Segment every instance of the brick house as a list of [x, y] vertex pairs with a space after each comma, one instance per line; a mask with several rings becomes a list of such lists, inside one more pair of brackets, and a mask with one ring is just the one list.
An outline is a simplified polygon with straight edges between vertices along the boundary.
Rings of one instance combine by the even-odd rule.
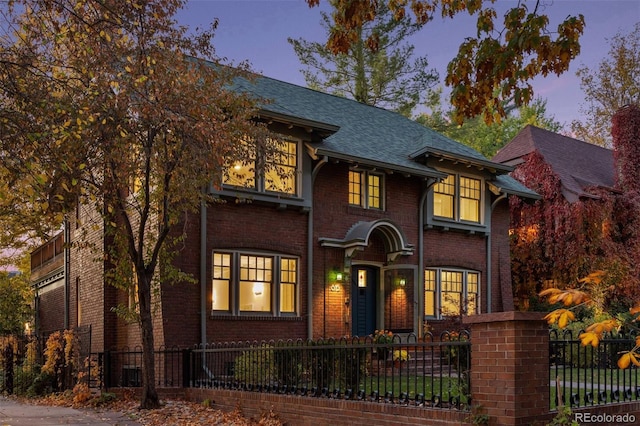
[[530, 160], [536, 152], [558, 177], [561, 187], [561, 195], [567, 202], [572, 203], [585, 198], [596, 199], [600, 197], [592, 189], [599, 188], [613, 191], [616, 179], [615, 175], [614, 158], [612, 150], [530, 125], [527, 125], [506, 145], [491, 160], [517, 168]]
[[619, 184], [619, 164], [622, 153], [616, 154], [616, 141], [612, 150], [529, 125], [495, 155], [492, 160], [514, 167], [512, 176], [542, 197], [539, 202], [527, 204], [512, 203], [512, 265], [514, 293], [518, 307], [524, 309], [529, 308], [537, 293], [548, 286], [571, 285], [595, 270], [603, 270], [608, 278], [607, 284], [616, 290], [607, 292], [607, 300], [618, 300], [618, 305], [623, 306], [631, 301], [639, 279], [635, 266], [639, 258], [637, 248], [637, 207], [634, 203], [634, 197]]
[[[421, 335], [427, 325], [437, 328], [446, 318], [470, 314], [513, 310], [509, 246], [509, 196], [537, 199], [537, 195], [507, 175], [513, 168], [487, 159], [476, 152], [396, 113], [261, 76], [252, 82], [240, 82], [235, 90], [247, 90], [266, 100], [258, 117], [286, 139], [277, 166], [292, 172], [287, 179], [254, 173], [252, 165], [239, 165], [225, 177], [223, 188], [209, 191], [223, 202], [203, 206], [200, 213], [186, 219], [187, 238], [176, 262], [181, 269], [194, 275], [199, 284], [161, 285], [155, 316], [156, 344], [186, 346], [206, 341], [363, 336], [380, 329]], [[40, 331], [91, 324], [93, 351], [139, 343], [138, 327], [117, 317], [111, 308], [130, 296], [104, 282], [105, 265], [92, 254], [73, 248], [56, 253], [49, 263], [33, 264]], [[65, 228], [69, 241], [84, 238], [107, 245], [96, 226], [88, 230], [81, 206]], [[58, 269], [43, 270], [55, 263]]]

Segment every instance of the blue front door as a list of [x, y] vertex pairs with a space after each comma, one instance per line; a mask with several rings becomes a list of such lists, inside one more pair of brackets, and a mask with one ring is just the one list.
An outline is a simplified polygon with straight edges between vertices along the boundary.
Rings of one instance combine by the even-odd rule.
[[352, 302], [352, 336], [366, 336], [374, 333], [376, 326], [377, 290], [377, 286], [379, 274], [379, 269], [371, 266], [353, 266], [351, 272], [352, 282], [351, 286]]

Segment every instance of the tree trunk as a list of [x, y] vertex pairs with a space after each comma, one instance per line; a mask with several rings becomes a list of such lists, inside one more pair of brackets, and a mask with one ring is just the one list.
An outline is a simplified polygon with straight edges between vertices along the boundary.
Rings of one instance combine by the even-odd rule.
[[140, 409], [154, 409], [160, 407], [159, 399], [155, 384], [155, 359], [154, 354], [155, 348], [154, 342], [153, 325], [151, 311], [151, 277], [143, 273], [138, 273], [138, 293], [142, 342], [142, 391], [140, 405]]

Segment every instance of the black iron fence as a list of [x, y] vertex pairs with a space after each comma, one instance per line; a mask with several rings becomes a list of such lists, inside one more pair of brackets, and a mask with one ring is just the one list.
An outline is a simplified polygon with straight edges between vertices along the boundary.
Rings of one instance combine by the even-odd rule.
[[[101, 372], [101, 380], [106, 388], [117, 387], [140, 387], [142, 380], [142, 347], [118, 349], [98, 354], [98, 362]], [[169, 348], [162, 347], [154, 352], [156, 387], [188, 387], [189, 362], [191, 349], [181, 349], [177, 346]]]
[[590, 406], [608, 404], [634, 400], [640, 400], [640, 370], [634, 366], [623, 370], [618, 368], [617, 362], [623, 352], [631, 350], [635, 345], [635, 337], [631, 336], [606, 334], [596, 347], [582, 345], [579, 339], [580, 331], [574, 335], [569, 329], [564, 331], [550, 330], [550, 406], [552, 410], [556, 409], [560, 403], [574, 407]]
[[[397, 334], [391, 339], [379, 340], [373, 337], [336, 339], [238, 342], [213, 344], [191, 348], [161, 348], [155, 352], [156, 387], [198, 387], [274, 393], [320, 398], [368, 401], [418, 406], [469, 410], [471, 406], [469, 375], [471, 348], [467, 331], [459, 333], [443, 333], [436, 338], [430, 334], [419, 340], [414, 334], [401, 339]], [[142, 347], [135, 347], [90, 354], [90, 330], [82, 336], [86, 343], [77, 342], [79, 349], [72, 373], [66, 365], [61, 365], [61, 377], [72, 377], [71, 385], [82, 380], [90, 387], [136, 387], [142, 384]], [[0, 368], [0, 390], [11, 393], [18, 386], [31, 386], [40, 379], [41, 367], [47, 362], [42, 355], [46, 342], [46, 336], [7, 340], [6, 353], [0, 357], [3, 362]], [[48, 385], [55, 387], [55, 383], [50, 381]]]
[[[37, 335], [32, 334], [0, 336], [0, 393], [26, 395], [35, 395], [52, 391], [61, 391], [72, 388], [79, 380], [99, 386], [96, 380], [98, 374], [91, 361], [90, 351], [91, 343], [91, 326], [85, 327], [77, 327], [69, 331], [60, 330], [41, 333]], [[51, 362], [47, 365], [47, 351], [50, 358], [56, 358], [55, 362]]]
[[194, 387], [226, 389], [296, 395], [311, 397], [367, 401], [468, 410], [471, 405], [469, 374], [471, 350], [467, 332], [460, 334], [443, 333], [439, 341], [435, 341], [431, 335], [419, 341], [414, 334], [403, 340], [395, 336], [392, 342], [378, 344], [372, 337], [317, 340], [301, 340], [225, 343], [197, 347], [190, 352], [189, 384]]

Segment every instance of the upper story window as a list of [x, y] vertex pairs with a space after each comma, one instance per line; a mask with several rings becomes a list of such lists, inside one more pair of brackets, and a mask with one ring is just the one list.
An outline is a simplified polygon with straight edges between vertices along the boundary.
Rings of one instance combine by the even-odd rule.
[[384, 202], [384, 175], [367, 171], [355, 170], [349, 170], [349, 204], [355, 206], [371, 209], [384, 209], [383, 200]]
[[447, 269], [426, 269], [424, 278], [425, 306], [424, 314], [429, 317], [440, 318], [448, 316], [458, 316], [462, 314], [471, 315], [478, 313], [478, 295], [480, 279], [480, 274], [474, 271]]
[[450, 175], [444, 180], [434, 185], [433, 194], [433, 217], [448, 219], [455, 221], [481, 223], [482, 183], [480, 179], [473, 178], [457, 175]]
[[236, 252], [213, 252], [212, 310], [219, 313], [242, 314], [250, 313], [271, 315], [292, 314], [296, 313], [299, 276], [298, 271], [298, 259], [291, 257], [275, 254], [266, 255]]
[[275, 149], [267, 155], [263, 153], [254, 153], [243, 161], [236, 162], [225, 174], [223, 178], [223, 184], [237, 186], [260, 192], [286, 194], [295, 196], [299, 194], [298, 174], [299, 166], [298, 143], [291, 140], [269, 141], [274, 144]]

